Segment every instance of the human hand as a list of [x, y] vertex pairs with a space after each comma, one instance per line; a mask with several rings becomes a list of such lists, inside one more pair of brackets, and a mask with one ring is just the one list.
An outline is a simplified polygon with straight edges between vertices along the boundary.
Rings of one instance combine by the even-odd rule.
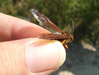
[[46, 33], [50, 33], [50, 32], [34, 24], [17, 18], [0, 13], [0, 75], [47, 75], [55, 71], [62, 65], [65, 60], [66, 56], [65, 50], [61, 43], [59, 41], [51, 40], [46, 40], [37, 38], [38, 35], [41, 34]]

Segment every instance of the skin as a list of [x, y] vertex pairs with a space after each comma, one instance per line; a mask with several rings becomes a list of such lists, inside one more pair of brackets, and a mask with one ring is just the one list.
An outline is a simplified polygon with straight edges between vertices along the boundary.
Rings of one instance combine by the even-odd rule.
[[15, 17], [10, 16], [2, 13], [0, 13], [0, 75], [47, 75], [57, 70], [64, 62], [66, 58], [66, 55], [65, 50], [61, 43], [59, 41], [53, 40], [46, 40], [37, 38], [37, 37], [39, 34], [50, 33], [50, 32], [34, 24], [21, 19], [19, 19]]

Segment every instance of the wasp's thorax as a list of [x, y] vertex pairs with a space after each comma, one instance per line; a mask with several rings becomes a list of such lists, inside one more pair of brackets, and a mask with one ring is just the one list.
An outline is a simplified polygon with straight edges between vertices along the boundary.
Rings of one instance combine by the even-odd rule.
[[72, 42], [74, 38], [73, 35], [74, 34], [70, 34], [66, 32], [65, 35], [67, 36], [66, 41], [66, 43], [68, 43]]

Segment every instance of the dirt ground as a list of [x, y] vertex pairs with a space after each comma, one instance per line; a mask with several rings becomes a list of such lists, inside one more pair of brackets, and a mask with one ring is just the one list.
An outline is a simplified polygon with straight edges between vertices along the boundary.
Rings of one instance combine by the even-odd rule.
[[69, 45], [69, 48], [67, 52], [65, 53], [67, 54], [66, 57], [67, 58], [65, 62], [58, 71], [55, 72], [50, 75], [99, 75], [99, 46], [95, 47], [82, 41], [81, 43], [71, 43], [73, 44]]

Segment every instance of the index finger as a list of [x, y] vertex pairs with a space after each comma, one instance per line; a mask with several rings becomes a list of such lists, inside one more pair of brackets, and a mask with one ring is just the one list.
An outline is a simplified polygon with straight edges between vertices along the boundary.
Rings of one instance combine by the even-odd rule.
[[39, 34], [48, 33], [50, 32], [46, 30], [45, 29], [38, 26], [37, 25], [24, 20], [16, 18], [17, 17], [13, 17], [2, 13], [0, 13], [0, 41], [6, 41], [16, 39], [29, 38], [32, 37], [34, 38], [37, 37]]

